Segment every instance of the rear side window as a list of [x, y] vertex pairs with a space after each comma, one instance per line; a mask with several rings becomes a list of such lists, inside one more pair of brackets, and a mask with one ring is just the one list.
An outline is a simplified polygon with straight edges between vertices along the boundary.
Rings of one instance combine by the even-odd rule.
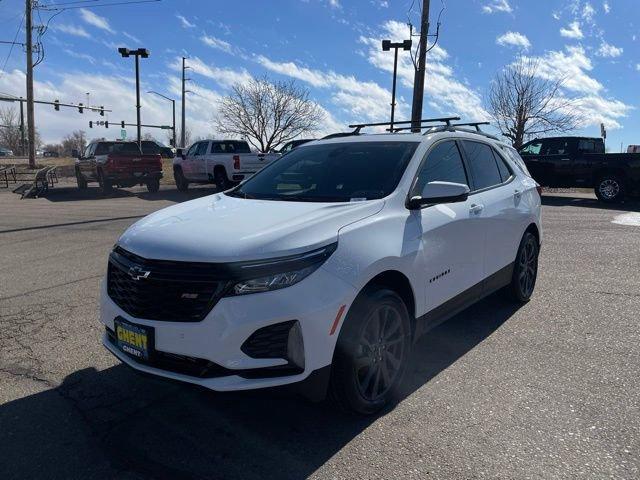
[[511, 177], [512, 173], [501, 156], [494, 150], [492, 149], [500, 174], [502, 182], [506, 181]]
[[565, 155], [569, 153], [569, 148], [568, 141], [564, 139], [549, 139], [544, 141], [544, 145], [543, 152], [544, 155]]
[[234, 145], [235, 153], [250, 153], [250, 149], [247, 143], [245, 142], [234, 142]]
[[602, 153], [597, 151], [596, 141], [592, 140], [580, 139], [578, 143], [578, 150], [585, 153]]
[[491, 147], [485, 144], [476, 142], [463, 140], [462, 144], [468, 159], [475, 190], [479, 190], [501, 184], [502, 182], [501, 176], [493, 153]]
[[518, 153], [513, 147], [505, 146], [501, 146], [502, 151], [506, 154], [509, 159], [527, 176], [531, 177], [531, 176], [523, 160]]
[[427, 183], [435, 181], [444, 181], [469, 185], [461, 156], [455, 141], [446, 141], [438, 144], [430, 151], [418, 174], [414, 189], [414, 194], [420, 195]]

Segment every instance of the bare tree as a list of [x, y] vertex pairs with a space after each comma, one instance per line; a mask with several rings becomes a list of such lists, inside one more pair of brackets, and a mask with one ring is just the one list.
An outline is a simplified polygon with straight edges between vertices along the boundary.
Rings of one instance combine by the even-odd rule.
[[87, 145], [87, 140], [86, 133], [81, 130], [77, 130], [64, 137], [62, 144], [63, 155], [67, 156], [71, 155], [72, 150], [78, 150], [78, 152], [83, 152]]
[[21, 141], [21, 134], [19, 124], [18, 115], [15, 108], [10, 107], [8, 108], [0, 108], [0, 146], [10, 149], [17, 155], [22, 154]]
[[563, 96], [561, 91], [565, 78], [553, 80], [541, 78], [538, 74], [539, 64], [538, 60], [521, 57], [517, 61], [498, 73], [492, 83], [488, 99], [488, 109], [502, 134], [510, 139], [515, 148], [519, 148], [527, 138], [554, 132], [566, 132], [576, 128], [578, 119], [571, 109], [572, 101]]
[[237, 84], [233, 86], [231, 94], [221, 100], [216, 121], [217, 130], [222, 133], [244, 138], [255, 148], [262, 152], [267, 152], [300, 135], [310, 133], [317, 129], [324, 116], [322, 111], [317, 104], [310, 100], [308, 90], [297, 86], [294, 81], [270, 83], [266, 78], [252, 80], [245, 84]]

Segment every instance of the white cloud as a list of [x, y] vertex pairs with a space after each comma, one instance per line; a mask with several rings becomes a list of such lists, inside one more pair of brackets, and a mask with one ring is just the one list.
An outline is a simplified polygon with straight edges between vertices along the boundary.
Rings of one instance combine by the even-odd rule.
[[487, 13], [489, 14], [497, 12], [512, 13], [513, 9], [510, 4], [508, 0], [493, 0], [483, 6], [482, 9], [483, 13]]
[[207, 35], [200, 36], [200, 40], [208, 46], [228, 53], [232, 53], [232, 48], [231, 44], [225, 41], [219, 39], [215, 37]]
[[596, 52], [597, 56], [608, 58], [615, 58], [621, 56], [623, 52], [623, 48], [612, 45], [603, 40], [600, 46]]
[[611, 8], [608, 2], [608, 1], [605, 0], [603, 3], [603, 9], [606, 15], [607, 14], [610, 12]]
[[92, 65], [96, 63], [95, 58], [90, 55], [81, 53], [70, 49], [64, 49], [64, 52], [68, 55], [74, 58], [87, 62], [91, 63]]
[[[332, 102], [338, 106], [342, 111], [350, 115], [349, 120], [358, 121], [365, 119], [380, 121], [381, 118], [385, 118], [389, 115], [390, 92], [371, 81], [359, 81], [355, 77], [342, 75], [332, 71], [324, 71], [303, 67], [291, 62], [276, 62], [264, 56], [258, 56], [256, 59], [260, 65], [269, 70], [307, 83], [316, 88], [328, 89], [332, 91]], [[399, 106], [398, 111], [407, 114], [402, 110], [404, 106]]]
[[[455, 77], [453, 69], [444, 62], [449, 56], [446, 50], [440, 47], [436, 47], [428, 53], [425, 86], [425, 105], [437, 105], [436, 112], [444, 114], [459, 114], [467, 119], [480, 120], [488, 119], [488, 115], [482, 106], [482, 98], [478, 92]], [[389, 73], [393, 72], [393, 55], [388, 52], [381, 51], [379, 41], [380, 37], [403, 38], [407, 33], [407, 28], [405, 24], [395, 21], [389, 21], [384, 24], [382, 33], [373, 37], [360, 37], [360, 41], [368, 46], [367, 54], [369, 62], [378, 68]], [[398, 78], [402, 86], [413, 89], [414, 68], [409, 55], [401, 55], [398, 62]]]
[[[222, 68], [207, 64], [197, 57], [191, 57], [187, 60], [187, 64], [192, 72], [203, 76], [213, 80], [223, 88], [227, 88], [237, 83], [247, 83], [252, 77], [245, 69], [237, 70]], [[175, 71], [181, 71], [182, 65], [182, 61], [180, 57], [176, 57], [173, 63], [168, 66]], [[192, 85], [190, 82], [189, 88], [190, 90]]]
[[640, 72], [640, 63], [639, 63], [637, 64], [636, 65], [636, 70]]
[[567, 38], [576, 39], [583, 39], [584, 35], [580, 27], [580, 23], [577, 21], [573, 21], [575, 22], [570, 23], [567, 28], [560, 28], [560, 35]]
[[556, 20], [560, 20], [561, 17], [560, 13], [556, 12], [552, 12], [552, 17]]
[[193, 23], [192, 23], [186, 18], [182, 15], [180, 14], [176, 14], [176, 19], [177, 17], [180, 21], [183, 28], [194, 28], [196, 25]]
[[86, 38], [90, 38], [89, 34], [84, 28], [73, 25], [59, 24], [54, 27], [55, 30], [72, 35]]
[[83, 20], [87, 23], [100, 29], [107, 31], [111, 33], [115, 33], [113, 29], [110, 27], [109, 23], [106, 18], [98, 15], [87, 9], [81, 8], [80, 10], [80, 14]]
[[595, 10], [593, 6], [588, 2], [587, 1], [584, 5], [582, 12], [582, 17], [587, 23], [592, 24], [594, 23]]
[[137, 37], [133, 35], [123, 31], [122, 34], [123, 35], [133, 41], [139, 43], [141, 43], [141, 40]]
[[550, 80], [563, 80], [562, 93], [572, 100], [571, 111], [580, 119], [581, 127], [597, 125], [602, 122], [610, 129], [620, 128], [619, 119], [624, 117], [634, 108], [619, 100], [605, 96], [604, 85], [590, 75], [593, 65], [585, 50], [582, 46], [566, 46], [564, 51], [551, 51], [540, 57], [534, 58], [538, 63], [538, 77]]
[[341, 8], [341, 4], [340, 4], [339, 0], [329, 0], [329, 5], [333, 8]]
[[524, 35], [518, 32], [509, 31], [502, 35], [496, 38], [496, 43], [503, 46], [512, 46], [519, 47], [527, 51], [531, 46], [529, 39]]

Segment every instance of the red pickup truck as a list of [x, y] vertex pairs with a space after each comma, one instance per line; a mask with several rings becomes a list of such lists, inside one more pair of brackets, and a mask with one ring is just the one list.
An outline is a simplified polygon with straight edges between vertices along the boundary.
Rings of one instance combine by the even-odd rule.
[[142, 154], [137, 142], [105, 141], [94, 141], [88, 145], [81, 155], [76, 152], [75, 170], [78, 188], [86, 190], [88, 182], [97, 181], [103, 193], [109, 192], [114, 186], [121, 187], [130, 187], [137, 184], [141, 185], [146, 184], [148, 191], [153, 193], [159, 191], [159, 183], [162, 176], [161, 154]]

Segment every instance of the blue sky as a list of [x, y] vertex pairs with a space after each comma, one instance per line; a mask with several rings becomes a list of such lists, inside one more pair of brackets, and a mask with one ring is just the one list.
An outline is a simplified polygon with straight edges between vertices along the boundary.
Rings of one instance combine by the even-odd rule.
[[[407, 21], [418, 25], [420, 0], [303, 0], [246, 1], [163, 0], [157, 3], [65, 10], [50, 21], [50, 27], [44, 37], [45, 59], [35, 70], [37, 99], [86, 103], [86, 91], [91, 104], [112, 107], [111, 121], [134, 120], [133, 59], [121, 59], [116, 47], [147, 47], [152, 55], [141, 63], [143, 90], [155, 90], [179, 99], [179, 57], [186, 56], [191, 67], [187, 119], [194, 136], [216, 136], [213, 124], [217, 102], [233, 83], [264, 75], [274, 79], [295, 79], [327, 113], [321, 133], [341, 130], [352, 121], [381, 121], [388, 120], [393, 53], [380, 51], [380, 39], [408, 39]], [[424, 115], [459, 114], [466, 119], [485, 119], [484, 100], [493, 75], [520, 54], [539, 59], [541, 75], [550, 78], [566, 77], [563, 94], [574, 99], [582, 124], [578, 133], [597, 136], [601, 120], [608, 126], [608, 148], [613, 152], [630, 143], [640, 143], [640, 103], [638, 99], [640, 76], [640, 3], [636, 0], [431, 0], [432, 29], [443, 6], [439, 43], [429, 54]], [[36, 125], [45, 141], [56, 141], [73, 129], [85, 129], [90, 136], [114, 137], [120, 130], [88, 129], [88, 119], [97, 119], [95, 114], [78, 115], [75, 111], [56, 112], [50, 107], [37, 107]], [[9, 57], [9, 46], [0, 45], [0, 67], [8, 60], [0, 76], [0, 92], [24, 96], [24, 52], [17, 46]], [[397, 119], [409, 116], [413, 70], [407, 53], [400, 55]], [[23, 0], [5, 0], [0, 3], [1, 40], [12, 40], [23, 17]], [[166, 101], [144, 93], [142, 114], [144, 123], [169, 123], [170, 107]], [[41, 9], [35, 23], [45, 23], [54, 12]], [[53, 4], [55, 0], [42, 0], [41, 4]], [[166, 135], [154, 131], [162, 141]]]

